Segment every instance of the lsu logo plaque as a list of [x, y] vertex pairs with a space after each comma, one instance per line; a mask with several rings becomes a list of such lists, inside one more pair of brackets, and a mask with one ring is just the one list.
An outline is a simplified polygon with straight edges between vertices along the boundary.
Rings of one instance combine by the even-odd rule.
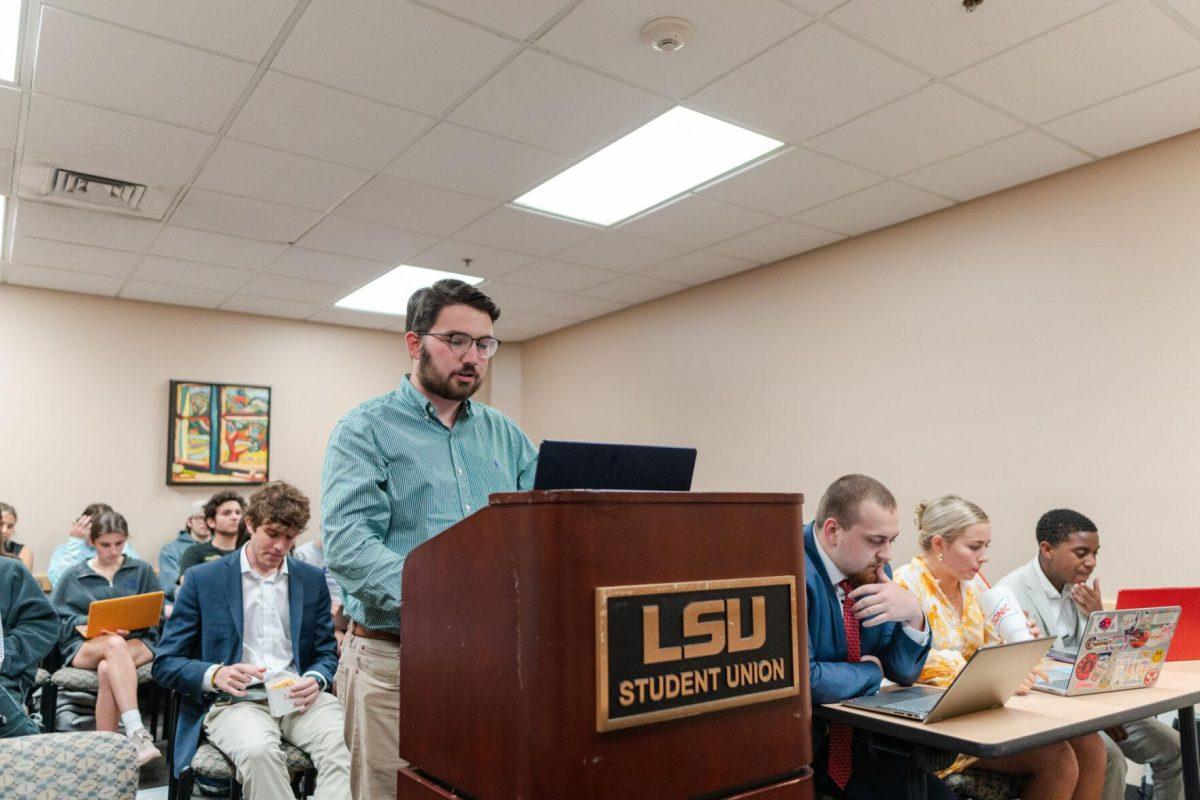
[[791, 696], [799, 693], [795, 581], [793, 575], [754, 578], [596, 588], [597, 731], [602, 732]]

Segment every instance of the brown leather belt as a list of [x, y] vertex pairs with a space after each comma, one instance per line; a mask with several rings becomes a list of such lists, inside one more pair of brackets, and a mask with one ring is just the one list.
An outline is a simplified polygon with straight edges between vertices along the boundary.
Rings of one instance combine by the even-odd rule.
[[391, 632], [369, 629], [353, 621], [350, 627], [350, 631], [353, 635], [364, 638], [391, 642], [398, 644], [400, 643], [400, 634]]

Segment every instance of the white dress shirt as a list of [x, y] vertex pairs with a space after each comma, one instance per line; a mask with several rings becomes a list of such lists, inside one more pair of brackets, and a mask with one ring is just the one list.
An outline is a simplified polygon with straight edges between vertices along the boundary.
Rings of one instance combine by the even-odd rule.
[[[844, 604], [846, 593], [839, 584], [848, 577], [845, 573], [841, 571], [826, 552], [819, 533], [814, 523], [814, 540], [823, 565], [836, 593], [839, 605]], [[904, 621], [901, 627], [905, 634], [916, 643], [923, 646], [929, 638], [929, 629], [927, 624], [923, 630], [917, 630]]]

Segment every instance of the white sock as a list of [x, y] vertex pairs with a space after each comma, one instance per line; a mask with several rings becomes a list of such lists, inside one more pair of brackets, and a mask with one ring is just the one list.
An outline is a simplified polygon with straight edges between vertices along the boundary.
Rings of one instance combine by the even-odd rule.
[[141, 718], [140, 713], [137, 709], [132, 709], [121, 713], [121, 721], [125, 729], [127, 737], [132, 738], [138, 730], [144, 729], [144, 725]]

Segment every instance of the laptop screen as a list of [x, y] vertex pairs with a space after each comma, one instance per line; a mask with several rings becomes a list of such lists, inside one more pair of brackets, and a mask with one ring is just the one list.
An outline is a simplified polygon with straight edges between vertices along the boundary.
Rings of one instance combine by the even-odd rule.
[[690, 448], [558, 441], [546, 440], [541, 444], [534, 484], [534, 490], [592, 489], [597, 490], [690, 491], [697, 450]]

